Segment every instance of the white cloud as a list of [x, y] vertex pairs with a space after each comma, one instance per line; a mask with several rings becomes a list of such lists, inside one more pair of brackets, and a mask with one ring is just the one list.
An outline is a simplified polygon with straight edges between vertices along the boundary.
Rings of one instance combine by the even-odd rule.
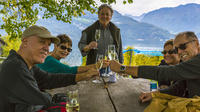
[[[132, 4], [128, 4], [124, 5], [122, 1], [124, 0], [115, 0], [118, 2], [115, 4], [111, 4], [112, 8], [118, 11], [123, 14], [127, 14], [135, 16], [138, 16], [144, 13], [164, 7], [175, 7], [182, 4], [183, 5], [189, 3], [196, 3], [200, 4], [200, 0], [133, 0], [133, 3]], [[96, 1], [98, 0], [94, 0]]]

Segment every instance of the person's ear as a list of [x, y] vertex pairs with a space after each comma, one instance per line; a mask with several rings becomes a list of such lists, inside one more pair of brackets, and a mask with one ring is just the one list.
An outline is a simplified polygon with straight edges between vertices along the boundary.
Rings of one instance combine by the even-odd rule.
[[199, 41], [197, 39], [196, 43], [198, 47], [199, 45]]
[[198, 48], [198, 52], [200, 53], [200, 46], [198, 41], [196, 41], [196, 43], [194, 44], [196, 44]]
[[23, 46], [26, 47], [28, 44], [28, 39], [27, 38], [23, 38], [22, 41]]
[[22, 41], [23, 42], [27, 41], [27, 38], [23, 38]]
[[199, 42], [197, 41], [199, 40], [195, 41], [195, 44], [198, 48], [199, 46]]

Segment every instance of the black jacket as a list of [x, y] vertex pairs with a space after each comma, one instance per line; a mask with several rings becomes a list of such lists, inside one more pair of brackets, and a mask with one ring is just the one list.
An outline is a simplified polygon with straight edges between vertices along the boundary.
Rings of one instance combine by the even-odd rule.
[[75, 79], [76, 75], [70, 74], [50, 74], [46, 72], [41, 70], [37, 67], [35, 66], [30, 70], [29, 70], [27, 65], [21, 56], [17, 54], [14, 50], [10, 50], [10, 54], [7, 58], [2, 64], [0, 74], [0, 88], [2, 92], [1, 96], [5, 98], [5, 100], [2, 105], [5, 107], [7, 107], [5, 112], [11, 112], [9, 111], [16, 112], [30, 112], [34, 111], [35, 107], [50, 104], [52, 99], [49, 93], [43, 92], [42, 90], [46, 89], [50, 89], [54, 88], [68, 86], [66, 85], [76, 84]]
[[[118, 54], [120, 64], [121, 63], [123, 63], [123, 56], [119, 56], [123, 54], [119, 54], [122, 53], [122, 44], [120, 32], [120, 29], [111, 22], [109, 24], [109, 29], [113, 38], [116, 49], [117, 54]], [[86, 32], [87, 36], [87, 43], [88, 45], [91, 41], [95, 41], [95, 33], [96, 29], [99, 29], [100, 25], [99, 21], [96, 21], [96, 22], [84, 30], [82, 31], [85, 32]], [[92, 49], [93, 50], [90, 50], [87, 56], [87, 60], [86, 63], [87, 65], [92, 64], [94, 64], [96, 61], [97, 52], [96, 51]]]
[[189, 60], [173, 66], [139, 66], [138, 71], [138, 77], [143, 78], [151, 79], [159, 81], [180, 81], [185, 80], [186, 82], [186, 87], [188, 88], [184, 88], [188, 90], [188, 97], [192, 97], [196, 95], [200, 96], [200, 91], [199, 87], [200, 83], [200, 64], [200, 54], [198, 54], [198, 55]]

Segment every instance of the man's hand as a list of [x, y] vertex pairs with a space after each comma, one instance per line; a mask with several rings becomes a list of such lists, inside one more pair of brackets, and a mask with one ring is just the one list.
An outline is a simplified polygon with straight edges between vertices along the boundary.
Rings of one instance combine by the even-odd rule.
[[111, 70], [118, 73], [119, 71], [120, 73], [120, 70], [121, 64], [114, 60], [111, 60], [110, 62], [110, 66]]
[[97, 42], [95, 41], [90, 42], [88, 45], [86, 45], [83, 50], [85, 52], [91, 51], [89, 50], [97, 48]]
[[86, 72], [77, 74], [76, 77], [76, 82], [84, 80], [88, 80], [93, 77], [95, 76], [99, 76], [99, 71], [97, 69], [91, 68]]
[[169, 86], [167, 85], [160, 85], [160, 87], [158, 88], [162, 89], [169, 88]]
[[89, 46], [89, 49], [93, 49], [97, 48], [97, 44], [98, 45], [96, 41], [91, 41], [93, 42], [90, 42], [88, 46]]
[[125, 77], [129, 77], [129, 75], [124, 73], [119, 72], [118, 74], [121, 76]]
[[86, 73], [86, 78], [90, 79], [90, 78], [95, 76], [99, 76], [99, 71], [96, 69], [93, 68], [89, 69]]
[[[121, 66], [123, 65], [114, 60], [111, 60], [110, 63], [110, 67], [112, 71], [119, 73], [119, 72], [123, 72], [124, 74], [128, 74], [134, 77], [138, 77], [138, 66], [125, 66], [125, 71], [124, 68]], [[121, 67], [121, 71], [120, 69]]]
[[109, 66], [110, 64], [111, 63], [107, 60], [103, 60], [103, 64], [102, 68], [105, 68]]
[[[94, 68], [99, 69], [108, 67], [110, 64], [111, 63], [107, 60], [102, 60], [98, 61], [95, 65]], [[103, 63], [102, 64], [102, 62], [103, 62]]]
[[[140, 94], [139, 99], [142, 103], [152, 100], [152, 93], [155, 93], [153, 92], [144, 92]], [[157, 91], [156, 91], [154, 92], [159, 92]]]

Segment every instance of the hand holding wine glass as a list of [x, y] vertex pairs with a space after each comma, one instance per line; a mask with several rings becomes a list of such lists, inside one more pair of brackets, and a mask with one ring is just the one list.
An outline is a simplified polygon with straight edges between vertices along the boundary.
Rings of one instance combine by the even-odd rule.
[[[115, 49], [115, 45], [109, 45], [108, 48], [108, 56], [109, 60], [118, 60], [118, 57]], [[110, 74], [109, 77], [109, 82], [112, 82], [113, 83], [117, 81], [116, 77], [116, 73], [111, 71], [108, 73]]]
[[[98, 71], [102, 68], [103, 64], [103, 59], [104, 59], [103, 55], [99, 55], [98, 54], [97, 59], [96, 67]], [[96, 78], [96, 79], [92, 81], [95, 83], [101, 83], [101, 81]]]
[[93, 49], [97, 48], [97, 42], [95, 41], [93, 41], [88, 44], [89, 49]]
[[93, 41], [91, 42], [82, 49], [84, 50], [82, 51], [87, 52], [92, 49], [96, 49], [97, 47], [97, 42], [95, 41]]
[[120, 68], [122, 65], [118, 62], [114, 60], [111, 60], [110, 63], [110, 67], [113, 72], [119, 73], [120, 72]]
[[97, 62], [96, 65], [97, 70], [100, 70], [101, 68], [105, 68], [109, 66], [110, 62], [109, 60], [106, 60], [102, 58], [102, 59]]
[[110, 61], [109, 60], [105, 60], [104, 58], [102, 68], [104, 68], [109, 67], [110, 63]]

